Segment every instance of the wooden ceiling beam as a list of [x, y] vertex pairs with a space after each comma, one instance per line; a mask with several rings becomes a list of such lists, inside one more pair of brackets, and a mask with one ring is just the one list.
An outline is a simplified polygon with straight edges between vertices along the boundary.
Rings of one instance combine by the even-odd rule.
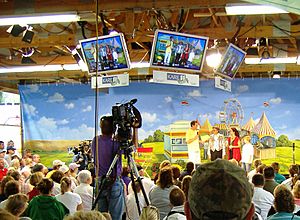
[[71, 34], [66, 34], [68, 35], [53, 35], [46, 37], [38, 37], [36, 34], [33, 38], [32, 42], [29, 44], [23, 41], [22, 42], [22, 37], [16, 37], [0, 38], [0, 48], [17, 48], [38, 47], [45, 47], [61, 45], [66, 45], [71, 46], [76, 45], [75, 39], [75, 35]]
[[0, 91], [4, 92], [15, 93], [13, 94], [18, 94], [18, 88], [17, 84], [8, 83], [4, 82], [0, 82]]

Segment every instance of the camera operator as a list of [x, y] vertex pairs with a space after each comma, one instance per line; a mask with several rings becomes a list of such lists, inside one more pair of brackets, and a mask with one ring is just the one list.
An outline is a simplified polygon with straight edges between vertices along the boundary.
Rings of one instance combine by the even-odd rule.
[[74, 155], [73, 160], [72, 162], [77, 164], [79, 165], [78, 170], [80, 171], [86, 169], [88, 164], [88, 158], [86, 153], [85, 152], [84, 147], [81, 142], [81, 145], [80, 143], [79, 147], [76, 147], [73, 151]]
[[[122, 170], [122, 165], [121, 154], [109, 178], [106, 175], [114, 158], [116, 154], [120, 154], [119, 143], [113, 139], [113, 134], [114, 130], [112, 117], [104, 116], [100, 120], [101, 135], [94, 138], [92, 142], [92, 150], [94, 159], [97, 163], [94, 165], [99, 169], [97, 174], [99, 178], [100, 191], [98, 203], [98, 210], [101, 212], [109, 212], [113, 220], [121, 220], [125, 204], [124, 203], [124, 187], [122, 179], [120, 178]], [[98, 142], [98, 148], [96, 148], [96, 139]]]

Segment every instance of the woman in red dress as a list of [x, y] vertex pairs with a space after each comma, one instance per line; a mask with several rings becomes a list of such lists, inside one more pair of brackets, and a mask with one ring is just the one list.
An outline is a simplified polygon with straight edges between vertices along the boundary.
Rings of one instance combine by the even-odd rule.
[[233, 159], [237, 160], [239, 162], [241, 159], [241, 144], [240, 140], [239, 133], [236, 128], [231, 128], [230, 131], [230, 137], [228, 137], [228, 160]]

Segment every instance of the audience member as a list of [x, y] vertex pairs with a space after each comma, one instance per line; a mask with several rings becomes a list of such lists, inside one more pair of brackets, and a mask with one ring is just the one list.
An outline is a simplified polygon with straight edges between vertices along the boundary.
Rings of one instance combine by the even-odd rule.
[[53, 186], [52, 193], [53, 195], [57, 195], [60, 194], [61, 191], [60, 184], [61, 179], [64, 177], [64, 173], [61, 171], [58, 170], [52, 173], [54, 174], [51, 175], [51, 179], [52, 179], [54, 183], [54, 188]]
[[61, 180], [61, 194], [56, 195], [56, 199], [65, 205], [69, 210], [70, 214], [76, 213], [75, 212], [83, 209], [81, 197], [76, 193], [71, 192], [71, 183], [72, 183], [69, 177], [63, 177]]
[[155, 176], [153, 180], [156, 185], [156, 181], [158, 180], [160, 170], [165, 167], [170, 166], [171, 166], [171, 162], [169, 160], [165, 160], [161, 162], [159, 168], [159, 172], [157, 172], [157, 174]]
[[186, 218], [184, 210], [185, 196], [183, 191], [179, 188], [175, 188], [171, 190], [169, 197], [170, 203], [172, 207], [171, 211], [168, 214], [164, 219], [165, 220], [186, 220]]
[[187, 162], [186, 164], [186, 168], [185, 169], [181, 174], [179, 178], [179, 179], [181, 182], [183, 178], [187, 175], [191, 176], [191, 174], [194, 169], [194, 163], [190, 161], [191, 162]]
[[32, 157], [32, 165], [34, 166], [36, 164], [41, 163], [40, 159], [40, 155], [36, 154], [35, 153]]
[[241, 168], [233, 164], [226, 160], [219, 159], [212, 162], [200, 165], [193, 176], [190, 186], [188, 203], [186, 203], [187, 208], [189, 206], [193, 220], [219, 220], [232, 219], [241, 220], [252, 219], [254, 212], [254, 206], [252, 203], [253, 190], [252, 185], [247, 179], [245, 171]]
[[251, 140], [250, 136], [245, 136], [243, 139], [244, 144], [242, 148], [242, 158], [241, 160], [243, 169], [248, 173], [250, 172], [254, 155], [254, 150], [253, 146], [250, 141]]
[[193, 178], [189, 175], [188, 175], [184, 177], [181, 183], [181, 188], [183, 191], [185, 195], [187, 201], [188, 199], [188, 194], [190, 183], [192, 179]]
[[[126, 200], [126, 219], [129, 220], [138, 220], [139, 218], [139, 212], [138, 210], [134, 192], [133, 191], [127, 195]], [[143, 207], [147, 205], [145, 201], [144, 197], [141, 190], [141, 186], [139, 182], [137, 181], [136, 180], [133, 184], [131, 181], [130, 185], [134, 184], [136, 190], [139, 203], [139, 205], [140, 211], [141, 211]], [[130, 187], [133, 188], [133, 186]]]
[[5, 167], [5, 162], [3, 161], [6, 161], [2, 158], [0, 158], [0, 181], [2, 181], [3, 177], [7, 175], [7, 173], [8, 169], [6, 168]]
[[287, 179], [282, 175], [279, 173], [280, 167], [279, 163], [278, 162], [274, 162], [270, 165], [273, 167], [275, 173], [275, 177], [274, 180], [279, 184], [280, 184], [285, 180]]
[[[152, 188], [155, 184], [154, 183], [150, 178], [146, 177], [144, 173], [145, 173], [143, 167], [141, 165], [137, 165], [138, 172], [141, 178], [142, 182], [146, 195], [149, 201], [149, 193]], [[132, 185], [130, 184], [129, 183], [128, 192], [129, 194], [133, 193]]]
[[258, 208], [260, 214], [263, 219], [264, 220], [266, 220], [268, 215], [268, 213], [272, 206], [274, 201], [274, 196], [269, 192], [263, 189], [264, 185], [264, 178], [262, 174], [255, 174], [252, 179], [252, 182], [254, 186], [254, 191], [253, 198], [252, 200], [255, 205], [256, 209]]
[[5, 149], [1, 149], [0, 152], [0, 160], [1, 158], [4, 159], [4, 163], [4, 167], [7, 168], [9, 167], [9, 164], [8, 163], [4, 158], [6, 153], [6, 150]]
[[79, 183], [77, 179], [76, 179], [78, 171], [78, 169], [79, 165], [75, 163], [70, 163], [69, 165], [70, 173], [70, 177], [72, 182], [77, 186], [79, 185]]
[[159, 220], [160, 218], [159, 210], [154, 206], [148, 205], [150, 206], [147, 206], [143, 208], [140, 216], [140, 220]]
[[128, 167], [127, 166], [123, 166], [122, 169], [121, 177], [126, 186], [126, 194], [128, 194], [128, 188], [129, 184], [131, 181], [130, 177], [129, 176], [130, 171]]
[[262, 163], [263, 162], [259, 159], [255, 159], [253, 162], [254, 166], [254, 169], [248, 172], [247, 176], [249, 180], [249, 182], [252, 182], [252, 177], [257, 173], [257, 169]]
[[296, 212], [300, 211], [300, 181], [298, 180], [295, 184], [292, 191], [294, 197], [295, 203], [295, 208], [294, 212], [296, 213]]
[[8, 197], [7, 203], [5, 209], [12, 214], [17, 217], [19, 217], [23, 214], [26, 209], [28, 205], [28, 198], [25, 194], [19, 193], [18, 194], [12, 195]]
[[41, 194], [33, 198], [30, 202], [26, 211], [26, 216], [27, 216], [35, 220], [36, 219], [43, 219], [52, 220], [61, 220], [63, 219], [65, 215], [69, 213], [69, 210], [61, 203], [54, 197], [51, 196], [51, 192], [54, 185], [53, 181], [52, 180], [47, 178], [43, 178], [38, 184], [37, 187]]
[[180, 174], [180, 168], [179, 170], [178, 166], [176, 166], [172, 165], [171, 167], [173, 174], [174, 185], [179, 186], [177, 187], [181, 188], [181, 181], [179, 180]]
[[160, 215], [160, 219], [163, 219], [170, 212], [171, 208], [169, 205], [170, 204], [169, 195], [170, 191], [174, 188], [179, 188], [173, 184], [173, 176], [172, 171], [170, 166], [167, 166], [160, 170], [159, 179], [158, 177], [157, 185], [155, 186], [150, 190], [149, 197], [151, 205], [152, 205], [158, 208]]
[[292, 164], [291, 166], [290, 164], [289, 171], [289, 178], [283, 181], [282, 184], [286, 186], [289, 190], [292, 190], [293, 181], [293, 177], [299, 175], [299, 168], [297, 164]]
[[5, 176], [2, 180], [0, 186], [0, 202], [4, 201], [4, 200], [8, 198], [5, 196], [4, 189], [7, 182], [14, 180], [14, 178], [10, 176]]
[[0, 207], [0, 212], [1, 220], [18, 220], [19, 218], [15, 216], [6, 210], [1, 208]]
[[295, 207], [294, 198], [292, 192], [284, 185], [281, 184], [277, 186], [274, 191], [274, 205], [276, 212], [274, 215], [268, 217], [268, 220], [276, 220], [283, 219], [281, 220], [291, 219], [295, 220], [300, 219], [300, 217], [293, 214]]
[[10, 195], [14, 195], [18, 193], [20, 193], [20, 187], [19, 182], [15, 180], [10, 180], [12, 181], [8, 181], [5, 185], [4, 190], [5, 197], [6, 199], [0, 203], [0, 208], [4, 208], [5, 210], [6, 206], [8, 200], [7, 199]]
[[48, 172], [46, 176], [47, 178], [51, 178], [51, 176], [55, 171], [59, 170], [60, 167], [65, 164], [65, 163], [60, 160], [54, 160], [53, 163], [53, 169], [49, 172]]
[[38, 189], [37, 188], [38, 183], [42, 180], [44, 176], [42, 172], [36, 172], [32, 174], [29, 181], [30, 181], [30, 183], [34, 188], [29, 192], [27, 194], [29, 198], [29, 200], [30, 202], [32, 198], [39, 195], [40, 193]]
[[90, 185], [92, 182], [91, 172], [87, 170], [83, 170], [78, 173], [78, 178], [80, 185], [75, 188], [74, 193], [76, 193], [80, 195], [82, 201], [83, 209], [83, 210], [88, 211], [92, 209], [93, 195], [93, 189]]
[[102, 213], [98, 211], [92, 210], [94, 211], [78, 211], [64, 218], [64, 220], [112, 220], [110, 214], [108, 213]]
[[9, 164], [10, 164], [12, 159], [12, 155], [15, 154], [16, 148], [13, 147], [15, 146], [7, 146], [7, 147], [6, 151], [7, 150], [6, 154], [4, 158], [7, 162]]
[[265, 183], [263, 189], [273, 194], [274, 196], [274, 190], [278, 184], [279, 183], [276, 183], [274, 179], [275, 175], [273, 167], [269, 166], [266, 166], [263, 171], [263, 175], [265, 180]]

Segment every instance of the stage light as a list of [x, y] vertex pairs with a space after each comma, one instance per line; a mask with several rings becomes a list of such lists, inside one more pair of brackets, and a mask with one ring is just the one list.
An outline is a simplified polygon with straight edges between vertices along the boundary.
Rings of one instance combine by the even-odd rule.
[[274, 72], [273, 75], [273, 77], [271, 78], [276, 79], [280, 79], [281, 77], [281, 72]]
[[11, 34], [12, 36], [17, 37], [26, 30], [26, 26], [14, 25], [12, 26], [8, 29], [7, 28], [7, 32]]
[[228, 15], [246, 15], [265, 14], [277, 14], [288, 13], [288, 12], [279, 8], [269, 5], [258, 5], [240, 4], [227, 4], [225, 8], [227, 16]]
[[1, 16], [0, 19], [0, 26], [14, 25], [18, 24], [22, 25], [23, 24], [35, 24], [54, 23], [58, 23], [69, 22], [78, 21], [81, 19], [80, 18], [77, 14], [73, 13], [64, 13], [62, 14], [37, 14], [30, 16], [26, 15], [18, 16]]
[[206, 62], [208, 66], [213, 68], [217, 68], [221, 61], [222, 55], [218, 52], [219, 53], [214, 53], [207, 56], [206, 57]]
[[26, 31], [22, 39], [22, 41], [29, 43], [31, 43], [34, 35], [34, 32], [30, 30], [26, 30]]

